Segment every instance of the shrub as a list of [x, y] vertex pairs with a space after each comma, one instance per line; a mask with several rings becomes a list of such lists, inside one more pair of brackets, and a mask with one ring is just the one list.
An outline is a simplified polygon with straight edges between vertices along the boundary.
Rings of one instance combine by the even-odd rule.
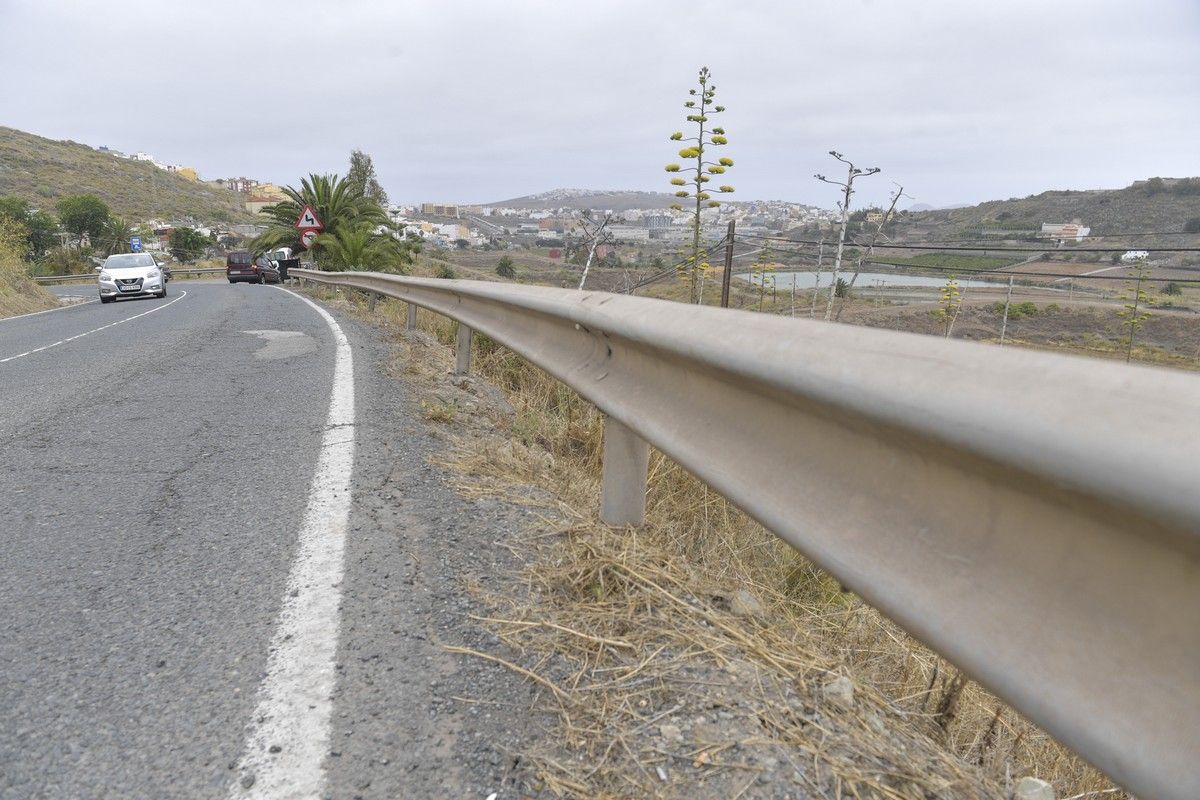
[[437, 277], [445, 279], [452, 279], [457, 278], [457, 273], [451, 265], [443, 263], [438, 266], [437, 273]]

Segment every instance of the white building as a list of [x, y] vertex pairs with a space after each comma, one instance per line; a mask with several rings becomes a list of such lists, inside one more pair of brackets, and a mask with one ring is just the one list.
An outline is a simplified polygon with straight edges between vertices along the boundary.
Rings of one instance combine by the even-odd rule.
[[1043, 223], [1041, 227], [1041, 237], [1046, 238], [1065, 240], [1083, 241], [1090, 233], [1090, 227], [1083, 226], [1079, 223]]
[[1121, 261], [1128, 263], [1149, 259], [1149, 252], [1145, 250], [1130, 250], [1121, 255]]
[[648, 242], [650, 237], [650, 232], [648, 228], [623, 225], [609, 226], [608, 230], [617, 242], [635, 243], [640, 242]]

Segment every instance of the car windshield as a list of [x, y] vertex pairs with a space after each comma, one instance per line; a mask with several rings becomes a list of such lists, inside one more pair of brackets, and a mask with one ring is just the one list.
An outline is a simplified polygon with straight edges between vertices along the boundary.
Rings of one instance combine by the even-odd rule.
[[104, 263], [104, 269], [119, 269], [141, 267], [152, 267], [156, 265], [152, 255], [140, 253], [134, 253], [132, 254], [121, 254], [109, 256]]

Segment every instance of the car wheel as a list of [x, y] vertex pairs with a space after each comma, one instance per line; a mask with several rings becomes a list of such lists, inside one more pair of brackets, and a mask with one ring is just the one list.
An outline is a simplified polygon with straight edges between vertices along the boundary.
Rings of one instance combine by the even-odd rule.
[[232, 279], [229, 279], [228, 282], [232, 285], [236, 283], [237, 282]]
[[162, 299], [166, 297], [167, 293], [165, 286], [164, 287], [157, 295], [158, 299]]

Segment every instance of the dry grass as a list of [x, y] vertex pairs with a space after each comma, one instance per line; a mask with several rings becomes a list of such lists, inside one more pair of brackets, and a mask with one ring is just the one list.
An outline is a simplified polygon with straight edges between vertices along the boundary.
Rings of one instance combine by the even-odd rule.
[[18, 251], [0, 229], [0, 318], [8, 317], [55, 308], [59, 305], [56, 297], [29, 277], [27, 266], [19, 257]]
[[119, 159], [74, 142], [52, 140], [0, 125], [0, 195], [14, 195], [26, 199], [35, 207], [52, 210], [56, 201], [67, 195], [93, 193], [100, 197], [115, 214], [139, 221], [155, 217], [180, 218], [191, 216], [214, 221], [249, 221], [255, 218], [242, 207], [245, 197], [222, 187], [202, 182], [195, 182], [157, 168], [150, 163]]
[[[602, 420], [596, 410], [561, 384], [483, 337], [476, 337], [475, 370], [504, 393], [512, 408], [458, 438], [445, 463], [463, 476], [457, 488], [469, 496], [491, 495], [544, 506], [544, 525], [519, 544], [529, 564], [511, 592], [484, 596], [494, 611], [480, 623], [490, 626], [516, 655], [510, 659], [476, 652], [543, 685], [546, 703], [559, 717], [558, 737], [523, 757], [535, 766], [543, 790], [560, 797], [744, 797], [807, 796], [903, 798], [1003, 796], [1019, 776], [1034, 775], [1052, 782], [1061, 796], [1113, 790], [1106, 778], [924, 647], [671, 461], [653, 454], [644, 530], [611, 530], [597, 521]], [[424, 311], [417, 316], [423, 335], [404, 337], [397, 365], [443, 401], [446, 374], [455, 324]], [[845, 705], [824, 687], [844, 675], [855, 688], [853, 704]], [[388, 327], [402, 330], [403, 304], [380, 305]], [[762, 608], [746, 614], [733, 600], [743, 591]], [[465, 416], [443, 421], [451, 432], [469, 424]]]

